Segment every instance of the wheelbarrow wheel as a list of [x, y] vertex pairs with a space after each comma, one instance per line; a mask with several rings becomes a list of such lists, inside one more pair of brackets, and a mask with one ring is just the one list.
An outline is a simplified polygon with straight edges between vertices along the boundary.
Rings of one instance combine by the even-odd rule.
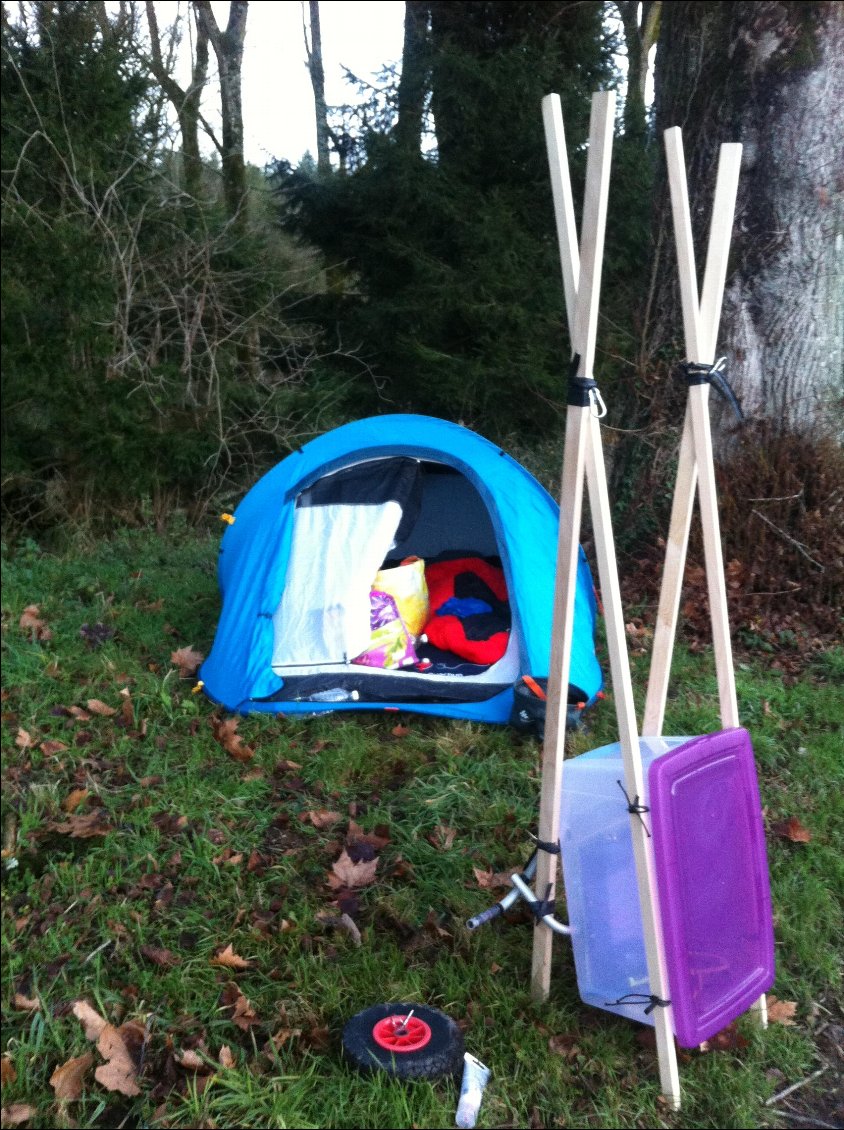
[[399, 1079], [434, 1079], [449, 1075], [457, 1075], [462, 1071], [464, 1050], [463, 1036], [455, 1021], [441, 1011], [423, 1005], [403, 1003], [373, 1005], [353, 1016], [344, 1027], [342, 1039], [343, 1052], [347, 1060], [360, 1071], [369, 1072], [381, 1070]]

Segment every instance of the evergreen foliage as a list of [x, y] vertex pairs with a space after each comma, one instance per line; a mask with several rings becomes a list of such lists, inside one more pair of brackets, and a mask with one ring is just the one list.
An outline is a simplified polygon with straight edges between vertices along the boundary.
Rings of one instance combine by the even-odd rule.
[[[544, 93], [559, 90], [572, 139], [588, 134], [589, 93], [612, 79], [600, 4], [430, 3], [430, 103], [436, 130], [437, 151], [423, 156], [397, 141], [398, 128], [370, 129], [361, 140], [363, 154], [352, 169], [324, 177], [277, 167], [283, 223], [320, 248], [329, 264], [338, 264], [332, 288], [312, 309], [321, 321], [340, 324], [347, 339], [362, 342], [361, 351], [385, 380], [384, 397], [390, 407], [458, 418], [490, 434], [541, 430], [553, 420], [547, 401], [559, 399], [566, 347], [558, 257], [539, 106]], [[575, 177], [583, 177], [583, 149], [575, 163]]]

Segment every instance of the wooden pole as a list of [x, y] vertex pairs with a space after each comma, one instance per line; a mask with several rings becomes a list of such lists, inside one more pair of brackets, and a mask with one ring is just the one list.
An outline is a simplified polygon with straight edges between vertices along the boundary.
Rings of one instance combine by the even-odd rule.
[[[542, 101], [553, 183], [561, 187], [554, 193], [556, 222], [561, 253], [568, 319], [573, 331], [572, 348], [580, 357], [578, 374], [591, 373], [597, 330], [597, 307], [601, 273], [615, 107], [615, 92], [599, 92], [592, 96], [586, 190], [580, 253], [577, 245], [567, 159], [563, 146], [562, 118], [557, 119], [559, 99], [552, 95]], [[544, 743], [538, 835], [541, 842], [558, 843], [565, 739], [565, 727], [576, 585], [589, 408], [571, 406], [567, 409], [555, 594], [552, 622], [552, 643]], [[531, 985], [533, 999], [543, 1001], [549, 997], [553, 932], [540, 926], [534, 932]], [[537, 859], [536, 890], [544, 900], [547, 891], [553, 900], [557, 877], [557, 857], [541, 850]]]

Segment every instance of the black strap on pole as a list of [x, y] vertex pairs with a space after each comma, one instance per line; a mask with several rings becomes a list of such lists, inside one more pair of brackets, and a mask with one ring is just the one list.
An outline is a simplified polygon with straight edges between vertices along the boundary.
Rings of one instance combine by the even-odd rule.
[[745, 422], [745, 417], [739, 402], [724, 372], [724, 364], [726, 359], [722, 357], [712, 364], [687, 361], [680, 363], [678, 367], [683, 378], [689, 387], [708, 383], [725, 399], [732, 409], [739, 423]]
[[597, 383], [593, 379], [577, 376], [578, 369], [580, 364], [580, 355], [575, 353], [571, 362], [568, 378], [567, 405], [582, 408], [591, 406], [590, 393], [598, 388]]
[[605, 1006], [633, 1006], [642, 1004], [646, 1005], [643, 1014], [648, 1015], [658, 1007], [668, 1007], [671, 1003], [670, 999], [664, 999], [660, 998], [654, 994], [627, 994], [614, 1001], [605, 1002]]

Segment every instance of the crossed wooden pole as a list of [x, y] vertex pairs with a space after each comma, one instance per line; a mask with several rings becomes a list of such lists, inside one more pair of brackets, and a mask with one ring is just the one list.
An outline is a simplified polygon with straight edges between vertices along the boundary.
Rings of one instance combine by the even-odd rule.
[[[601, 400], [592, 380], [615, 109], [614, 92], [599, 92], [592, 99], [582, 230], [578, 246], [562, 115], [558, 96], [550, 95], [542, 101], [570, 335], [578, 366], [569, 390], [562, 481], [556, 585], [543, 759], [539, 824], [539, 843], [558, 843], [564, 755], [565, 723], [583, 487], [587, 485], [606, 622], [607, 643], [626, 787], [629, 797], [646, 796], [620, 593], [599, 420]], [[652, 851], [644, 824], [631, 812], [631, 830], [651, 992], [662, 1001], [669, 1000]], [[679, 1107], [680, 1091], [670, 1003], [654, 1010], [661, 1087], [671, 1106]], [[532, 994], [539, 1001], [549, 994], [553, 933], [538, 926], [533, 935]], [[539, 851], [535, 886], [541, 898], [554, 899], [558, 858], [548, 851]]]
[[[604, 601], [608, 651], [627, 795], [634, 798], [647, 796], [639, 743], [599, 423], [604, 407], [592, 378], [614, 122], [614, 93], [603, 92], [593, 95], [581, 238], [578, 244], [562, 114], [558, 96], [550, 95], [542, 101], [569, 332], [577, 367], [569, 383], [548, 701], [543, 753], [539, 829], [540, 846], [558, 843], [562, 792], [566, 711], [583, 488], [588, 488], [600, 583]], [[661, 735], [694, 499], [699, 498], [722, 727], [738, 726], [738, 711], [730, 640], [708, 407], [709, 384], [690, 383], [642, 731], [649, 736]], [[721, 146], [702, 294], [698, 290], [681, 132], [677, 127], [665, 135], [687, 355], [704, 374], [713, 367], [735, 205], [742, 146]], [[633, 803], [631, 807], [631, 832], [651, 994], [661, 1003], [654, 1012], [661, 1089], [671, 1107], [680, 1108], [680, 1088], [652, 845]], [[534, 933], [532, 991], [535, 1000], [546, 1000], [550, 989], [553, 931], [538, 927]], [[558, 860], [552, 851], [539, 850], [535, 885], [540, 898], [553, 902]], [[765, 997], [753, 1006], [759, 1022], [766, 1022]]]

